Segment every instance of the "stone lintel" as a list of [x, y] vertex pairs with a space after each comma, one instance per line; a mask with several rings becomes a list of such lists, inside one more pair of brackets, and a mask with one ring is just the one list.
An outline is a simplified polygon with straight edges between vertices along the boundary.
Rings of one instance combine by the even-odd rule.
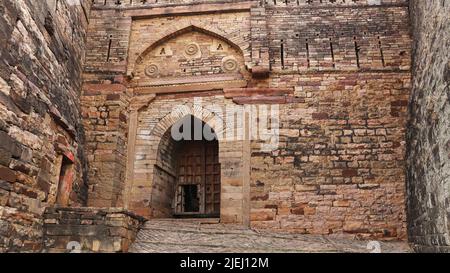
[[293, 95], [294, 93], [294, 89], [292, 88], [267, 88], [263, 87], [261, 88], [255, 87], [253, 88], [228, 88], [224, 89], [225, 97], [228, 98], [243, 97], [260, 96], [264, 95], [265, 96], [278, 96]]
[[294, 89], [290, 88], [227, 88], [229, 89], [224, 89], [225, 97], [233, 100], [233, 102], [240, 105], [251, 104], [285, 104], [290, 102], [289, 98], [291, 98], [294, 93]]
[[236, 80], [234, 81], [211, 82], [205, 83], [199, 83], [185, 84], [162, 86], [154, 86], [138, 87], [134, 88], [135, 94], [155, 94], [176, 93], [191, 92], [200, 91], [204, 91], [219, 90], [232, 87], [233, 88], [241, 88], [247, 86], [247, 80]]

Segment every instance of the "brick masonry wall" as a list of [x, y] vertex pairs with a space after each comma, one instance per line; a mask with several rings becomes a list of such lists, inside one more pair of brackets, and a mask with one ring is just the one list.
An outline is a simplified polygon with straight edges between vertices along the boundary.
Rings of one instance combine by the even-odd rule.
[[[406, 6], [394, 7], [375, 7], [363, 9], [338, 9], [334, 8], [308, 9], [293, 7], [267, 8], [269, 39], [269, 47], [271, 55], [270, 63], [273, 70], [302, 71], [377, 69], [409, 69], [410, 64], [409, 21], [404, 19], [408, 17], [408, 10]], [[383, 27], [373, 22], [384, 22]]]
[[[371, 238], [406, 239], [405, 194], [405, 152], [406, 114], [410, 87], [410, 41], [407, 1], [349, 1], [300, 3], [280, 1], [230, 1], [225, 4], [220, 1], [177, 4], [170, 8], [159, 8], [172, 3], [149, 2], [131, 7], [123, 1], [117, 6], [111, 1], [102, 6], [98, 1], [94, 8], [88, 38], [87, 60], [84, 81], [83, 113], [87, 129], [91, 167], [89, 179], [92, 204], [110, 205], [123, 202], [140, 215], [152, 216], [151, 206], [158, 141], [164, 132], [152, 132], [154, 128], [170, 129], [165, 119], [174, 105], [190, 103], [193, 96], [203, 96], [206, 102], [220, 105], [280, 103], [281, 144], [274, 153], [260, 153], [261, 142], [219, 143], [223, 165], [223, 190], [222, 219], [226, 222], [251, 222], [252, 227], [317, 234], [348, 233]], [[199, 40], [207, 44], [206, 36], [190, 33], [200, 29], [201, 34], [217, 36], [238, 47], [243, 58], [237, 58], [245, 84], [237, 87], [248, 87], [224, 96], [221, 89], [233, 87], [235, 81], [225, 84], [212, 71], [213, 62], [206, 61], [203, 75], [190, 74], [190, 78], [162, 75], [152, 78], [144, 72], [151, 63], [183, 67], [183, 58], [174, 59], [169, 55], [159, 60], [142, 58], [154, 43], [169, 44], [179, 52], [183, 44]], [[102, 120], [99, 106], [112, 103], [120, 105], [106, 123], [107, 127], [96, 124]], [[123, 181], [131, 174], [132, 186]], [[158, 94], [146, 99], [148, 95], [154, 92], [175, 94]], [[103, 192], [114, 192], [113, 196], [101, 196]], [[105, 135], [105, 128], [111, 138], [97, 137]], [[126, 159], [123, 151], [132, 151]], [[134, 101], [141, 101], [139, 107], [135, 108]], [[133, 131], [125, 132], [135, 122]], [[188, 93], [188, 90], [209, 92]], [[250, 186], [245, 185], [247, 174]], [[202, 51], [208, 52], [208, 47], [203, 46]], [[196, 81], [203, 84], [192, 87]], [[103, 178], [105, 173], [114, 175]], [[251, 151], [244, 150], [251, 145]]]
[[410, 4], [414, 38], [414, 57], [412, 91], [409, 109], [410, 114], [408, 134], [408, 210], [409, 238], [417, 251], [434, 251], [450, 252], [450, 159], [449, 124], [450, 108], [450, 43], [450, 1], [423, 1], [411, 0]]
[[1, 0], [0, 5], [0, 188], [0, 252], [18, 251], [27, 252], [41, 251], [42, 245], [42, 214], [45, 207], [54, 205], [57, 199], [58, 185], [63, 155], [73, 164], [72, 173], [64, 190], [70, 205], [85, 204], [87, 190], [83, 176], [84, 165], [83, 140], [83, 132], [80, 121], [79, 101], [82, 63], [88, 13], [90, 8], [90, 1], [83, 1], [83, 5], [68, 5], [66, 1], [39, 1]]
[[279, 79], [272, 79], [271, 84], [278, 86], [295, 86], [294, 103], [280, 105], [280, 149], [270, 153], [260, 153], [260, 145], [265, 142], [254, 142], [251, 163], [251, 211], [252, 225], [257, 228], [266, 228], [316, 234], [348, 233], [357, 235], [361, 237], [406, 238], [405, 195], [405, 149], [406, 109], [410, 85], [410, 75], [407, 70], [402, 73], [365, 73], [357, 72], [348, 74], [334, 73], [316, 73], [312, 75], [278, 75]]
[[127, 121], [127, 106], [129, 102], [129, 96], [125, 93], [125, 89], [120, 79], [116, 78], [115, 80], [105, 80], [108, 84], [100, 85], [100, 88], [105, 88], [104, 91], [99, 90], [99, 86], [92, 84], [84, 85], [83, 95], [81, 105], [86, 144], [85, 148], [89, 164], [88, 177], [88, 206], [95, 207], [120, 207], [123, 203], [122, 199], [123, 187], [125, 176], [126, 147]]
[[[49, 208], [45, 210], [44, 219], [44, 252], [49, 253], [68, 253], [74, 251], [79, 251], [85, 253], [120, 253], [127, 252], [136, 237], [138, 230], [145, 221], [143, 218], [118, 208], [103, 209], [95, 208]], [[69, 244], [72, 242], [76, 244]]]

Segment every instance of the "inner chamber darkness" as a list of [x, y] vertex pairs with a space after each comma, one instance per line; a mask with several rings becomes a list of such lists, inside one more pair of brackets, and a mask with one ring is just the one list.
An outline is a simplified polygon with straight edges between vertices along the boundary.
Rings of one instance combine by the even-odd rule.
[[[174, 125], [174, 130], [169, 130], [164, 136], [160, 143], [158, 161], [155, 167], [154, 189], [152, 199], [152, 205], [154, 209], [160, 212], [159, 217], [193, 218], [204, 217], [220, 217], [221, 173], [221, 167], [219, 161], [219, 144], [213, 130], [206, 124], [200, 120], [192, 116], [188, 116], [178, 123]], [[211, 134], [203, 134], [204, 131], [209, 132], [213, 132], [213, 138], [211, 141]], [[180, 140], [180, 135], [184, 136]]]

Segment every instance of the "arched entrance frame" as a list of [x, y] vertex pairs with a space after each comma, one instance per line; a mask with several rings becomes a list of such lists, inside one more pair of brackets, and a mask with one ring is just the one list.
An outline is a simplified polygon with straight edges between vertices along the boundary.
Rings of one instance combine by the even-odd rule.
[[153, 181], [158, 161], [158, 151], [162, 139], [175, 123], [190, 115], [202, 121], [213, 129], [219, 137], [219, 161], [221, 165], [221, 211], [220, 218], [222, 223], [234, 223], [249, 226], [249, 196], [250, 170], [249, 166], [250, 156], [250, 143], [245, 140], [230, 140], [219, 136], [226, 134], [227, 127], [222, 117], [201, 106], [188, 104], [165, 115], [153, 128], [145, 138], [145, 146], [135, 146], [138, 135], [138, 123], [139, 117], [147, 108], [152, 106], [155, 95], [137, 97], [131, 102], [127, 168], [127, 173], [125, 191], [125, 207], [145, 217], [151, 218], [159, 216], [154, 214], [151, 197], [154, 192]]
[[[155, 217], [151, 208], [154, 175], [158, 157], [158, 148], [163, 136], [174, 124], [188, 115], [192, 115], [212, 128], [219, 137], [219, 160], [221, 165], [221, 213], [220, 218], [223, 223], [239, 223], [246, 226], [250, 226], [250, 143], [247, 137], [243, 139], [231, 140], [220, 138], [220, 136], [226, 134], [226, 128], [223, 117], [218, 116], [207, 109], [200, 106], [191, 105], [187, 107], [183, 107], [181, 111], [173, 111], [162, 118], [143, 139], [139, 139], [140, 143], [136, 146], [138, 139], [138, 123], [140, 115], [147, 109], [152, 107], [156, 94], [167, 92], [164, 86], [158, 86], [158, 91], [151, 95], [135, 95], [130, 104], [128, 144], [127, 149], [127, 169], [125, 185], [124, 200], [125, 207], [145, 217]], [[236, 49], [243, 55], [245, 64], [248, 68], [251, 63], [250, 44], [238, 33], [226, 33], [205, 23], [190, 23], [175, 25], [167, 30], [144, 45], [139, 55], [131, 57], [128, 61], [128, 75], [132, 75], [137, 63], [141, 62], [149, 52], [157, 46], [179, 35], [193, 31], [201, 32], [223, 40]], [[220, 90], [226, 86], [230, 88], [235, 83], [217, 81], [198, 86], [199, 90], [204, 91]], [[186, 92], [186, 86], [170, 85], [171, 90], [175, 88], [179, 92]], [[240, 88], [242, 83], [237, 82]], [[191, 88], [189, 91], [198, 91]]]

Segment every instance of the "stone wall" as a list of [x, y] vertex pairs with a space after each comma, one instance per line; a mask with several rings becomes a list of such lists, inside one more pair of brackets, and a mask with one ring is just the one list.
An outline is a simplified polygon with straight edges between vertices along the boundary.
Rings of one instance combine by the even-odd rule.
[[78, 4], [74, 5], [67, 1], [45, 1], [1, 0], [0, 5], [0, 190], [0, 252], [18, 251], [25, 252], [39, 251], [42, 247], [42, 217], [43, 209], [56, 203], [67, 205], [81, 205], [85, 203], [87, 190], [84, 175], [85, 165], [83, 147], [83, 130], [80, 123], [79, 99], [81, 86], [82, 63], [90, 5], [90, 1], [82, 1], [82, 5]]
[[450, 144], [449, 140], [450, 114], [450, 45], [450, 1], [425, 1], [411, 0], [410, 5], [413, 25], [414, 43], [413, 89], [409, 107], [410, 115], [408, 135], [408, 210], [409, 238], [417, 251], [450, 251]]
[[320, 234], [341, 233], [357, 234], [362, 237], [399, 238], [406, 238], [405, 195], [405, 161], [406, 106], [410, 87], [410, 76], [408, 71], [383, 73], [357, 72], [349, 74], [320, 73], [290, 76], [289, 81], [281, 75], [279, 86], [295, 86], [294, 98], [288, 103], [280, 105], [280, 148], [272, 153], [260, 152], [260, 145], [266, 143], [259, 141], [252, 144], [251, 173], [251, 213], [253, 227], [287, 230], [304, 233]]
[[[159, 144], [156, 160], [155, 168], [153, 178], [153, 189], [155, 189], [152, 194], [148, 194], [151, 198], [150, 202], [153, 209], [152, 214], [153, 217], [164, 218], [171, 218], [175, 210], [173, 208], [177, 182], [176, 176], [177, 170], [177, 157], [179, 149], [179, 145], [171, 136], [169, 131], [163, 135]], [[148, 160], [147, 156], [142, 154], [138, 156], [144, 160]], [[141, 196], [145, 197], [145, 193]]]
[[[262, 228], [316, 234], [348, 233], [371, 238], [402, 239], [406, 238], [405, 195], [405, 144], [407, 103], [410, 89], [410, 39], [407, 1], [195, 1], [132, 2], [131, 7], [128, 1], [100, 1], [94, 5], [88, 37], [86, 71], [84, 79], [83, 112], [91, 164], [90, 175], [90, 204], [106, 206], [122, 204], [140, 215], [153, 216], [151, 202], [155, 185], [161, 184], [153, 177], [161, 137], [180, 116], [171, 116], [170, 111], [177, 105], [192, 105], [195, 97], [201, 97], [207, 106], [202, 108], [190, 107], [188, 112], [205, 121], [203, 114], [212, 113], [224, 122], [229, 118], [210, 108], [212, 104], [226, 106], [276, 105], [280, 111], [280, 145], [274, 152], [261, 152], [262, 141], [219, 142], [222, 167], [222, 220]], [[209, 52], [221, 41], [234, 50], [225, 53], [233, 55], [240, 68], [232, 73], [222, 73], [216, 54]], [[191, 64], [184, 49], [194, 42], [205, 56], [194, 56]], [[112, 115], [103, 114], [102, 106], [116, 104]], [[172, 74], [164, 73], [166, 66], [170, 67]]]
[[89, 185], [88, 200], [88, 206], [95, 207], [120, 207], [123, 203], [123, 194], [125, 174], [126, 154], [127, 112], [126, 108], [129, 102], [129, 98], [122, 83], [123, 78], [112, 76], [110, 80], [104, 80], [112, 84], [100, 85], [107, 88], [103, 91], [99, 89], [98, 85], [90, 84], [84, 86], [84, 91], [81, 104], [81, 108], [83, 113], [83, 124], [86, 131], [86, 143], [85, 147], [87, 156], [89, 162], [88, 181]]
[[[269, 40], [269, 48], [271, 57], [270, 62], [272, 70], [295, 71], [351, 70], [366, 69], [377, 69], [381, 70], [398, 69], [408, 69], [410, 65], [410, 53], [409, 26], [407, 18], [408, 10], [403, 6], [394, 7], [386, 6], [358, 9], [345, 8], [339, 9], [326, 7], [318, 9], [290, 8], [276, 7], [267, 8]], [[383, 22], [382, 28], [378, 22]]]
[[[410, 51], [410, 25], [407, 0], [360, 0], [356, 1], [312, 0], [225, 0], [209, 1], [175, 0], [122, 1], [110, 0], [58, 1], [3, 0], [0, 4], [0, 40], [5, 42], [0, 45], [0, 252], [37, 252], [43, 249], [43, 212], [46, 207], [69, 206], [126, 207], [143, 216], [160, 217], [170, 213], [153, 208], [151, 202], [159, 202], [168, 208], [170, 194], [157, 195], [175, 178], [155, 175], [160, 167], [171, 169], [173, 160], [161, 154], [173, 149], [164, 143], [164, 135], [182, 115], [170, 115], [173, 106], [182, 104], [192, 106], [199, 96], [207, 105], [238, 106], [272, 105], [279, 109], [280, 145], [271, 153], [260, 149], [267, 141], [245, 139], [219, 142], [222, 179], [222, 221], [255, 227], [312, 234], [348, 233], [371, 238], [404, 239], [406, 234], [405, 199], [405, 155], [408, 150], [408, 200], [410, 239], [420, 251], [449, 251], [450, 203], [448, 123], [449, 105], [449, 1], [410, 1], [414, 33], [414, 53]], [[45, 222], [46, 251], [65, 251], [68, 240], [80, 241], [86, 251], [126, 251], [141, 219], [120, 209], [48, 209]], [[229, 117], [209, 108], [188, 107], [187, 112], [208, 123], [215, 119], [226, 123]], [[408, 98], [411, 92], [411, 55], [415, 58], [408, 145], [405, 141]]]
[[99, 208], [49, 208], [45, 210], [44, 219], [44, 252], [51, 253], [65, 253], [72, 252], [95, 253], [102, 253], [127, 252], [136, 237], [138, 230], [145, 221], [142, 217], [137, 216], [125, 210], [118, 208], [101, 209]]

